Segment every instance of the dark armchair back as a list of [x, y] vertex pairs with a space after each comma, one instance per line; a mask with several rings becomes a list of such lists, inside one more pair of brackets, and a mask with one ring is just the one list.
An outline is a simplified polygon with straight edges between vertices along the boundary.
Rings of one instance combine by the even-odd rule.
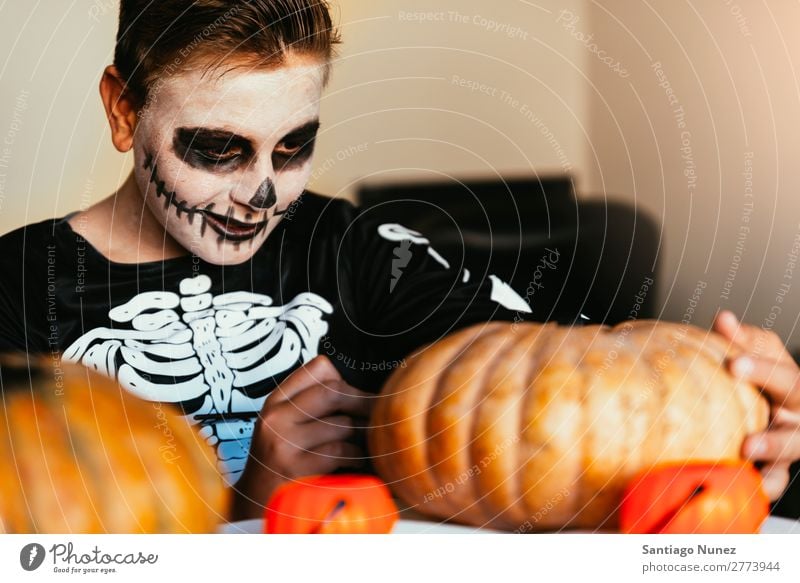
[[381, 221], [398, 222], [423, 234], [439, 252], [456, 266], [465, 265], [475, 277], [496, 274], [529, 300], [537, 319], [569, 323], [576, 321], [582, 313], [596, 323], [614, 323], [630, 318], [655, 317], [655, 277], [660, 230], [652, 219], [629, 204], [606, 200], [577, 200], [570, 176], [535, 177], [526, 178], [365, 185], [356, 193], [359, 204]]

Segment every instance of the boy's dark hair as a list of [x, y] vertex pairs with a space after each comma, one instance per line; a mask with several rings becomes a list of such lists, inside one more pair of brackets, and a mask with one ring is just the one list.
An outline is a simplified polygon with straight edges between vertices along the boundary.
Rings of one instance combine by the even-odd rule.
[[143, 104], [153, 83], [157, 78], [184, 70], [189, 65], [201, 63], [208, 68], [231, 64], [255, 67], [273, 67], [282, 65], [288, 52], [319, 57], [326, 63], [325, 78], [339, 37], [332, 24], [328, 3], [324, 0], [121, 0], [114, 64], [136, 100]]

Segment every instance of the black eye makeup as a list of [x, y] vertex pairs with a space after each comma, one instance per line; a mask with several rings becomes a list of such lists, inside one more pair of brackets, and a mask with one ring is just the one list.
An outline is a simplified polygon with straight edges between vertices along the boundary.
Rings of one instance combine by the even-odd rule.
[[[192, 128], [182, 127], [176, 129], [173, 136], [173, 149], [176, 156], [192, 167], [213, 172], [231, 172], [247, 166], [253, 161], [256, 155], [256, 148], [251, 140], [238, 134], [227, 131], [208, 128]], [[318, 120], [313, 120], [289, 132], [276, 146], [272, 153], [273, 168], [276, 172], [301, 166], [310, 158], [313, 153], [316, 137], [320, 124]]]
[[276, 172], [285, 169], [289, 169], [303, 165], [311, 156], [313, 153], [316, 137], [320, 124], [317, 119], [289, 132], [277, 145], [272, 153], [273, 166]]
[[237, 169], [251, 161], [255, 153], [252, 142], [248, 139], [232, 132], [203, 128], [182, 128], [175, 129], [173, 140], [173, 149], [176, 156], [194, 168], [216, 171], [229, 171]]

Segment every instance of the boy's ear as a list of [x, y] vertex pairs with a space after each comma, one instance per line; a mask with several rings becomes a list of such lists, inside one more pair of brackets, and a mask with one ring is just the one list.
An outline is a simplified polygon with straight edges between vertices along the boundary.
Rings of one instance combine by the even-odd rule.
[[100, 81], [99, 90], [110, 126], [112, 141], [117, 150], [121, 152], [127, 152], [132, 148], [134, 133], [137, 121], [137, 104], [131, 92], [125, 90], [125, 83], [115, 66], [111, 65], [106, 67]]

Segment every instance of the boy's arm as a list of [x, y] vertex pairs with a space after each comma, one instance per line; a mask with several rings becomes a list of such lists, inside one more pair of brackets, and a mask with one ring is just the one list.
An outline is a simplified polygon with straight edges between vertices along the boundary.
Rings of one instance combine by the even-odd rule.
[[[515, 322], [533, 319], [531, 308], [527, 300], [495, 274], [474, 274], [438, 254], [424, 235], [397, 224], [377, 224], [364, 219], [364, 215], [354, 218], [352, 229], [354, 244], [350, 251], [358, 258], [354, 261], [354, 286], [357, 291], [358, 322], [375, 368], [381, 369], [380, 364], [397, 364], [416, 349], [468, 325], [495, 320]], [[389, 371], [376, 370], [375, 382], [380, 384]]]
[[[24, 319], [25, 313], [23, 301], [23, 292], [22, 285], [18, 278], [8, 276], [0, 284], [0, 353], [28, 350], [28, 341], [26, 337], [26, 328]], [[3, 249], [0, 245], [0, 253], [3, 253]], [[0, 261], [0, 270], [4, 267]], [[16, 271], [21, 267], [17, 266]]]
[[21, 332], [16, 328], [14, 319], [8, 308], [8, 302], [1, 292], [0, 294], [0, 353], [12, 352], [13, 351], [24, 350], [24, 338]]

